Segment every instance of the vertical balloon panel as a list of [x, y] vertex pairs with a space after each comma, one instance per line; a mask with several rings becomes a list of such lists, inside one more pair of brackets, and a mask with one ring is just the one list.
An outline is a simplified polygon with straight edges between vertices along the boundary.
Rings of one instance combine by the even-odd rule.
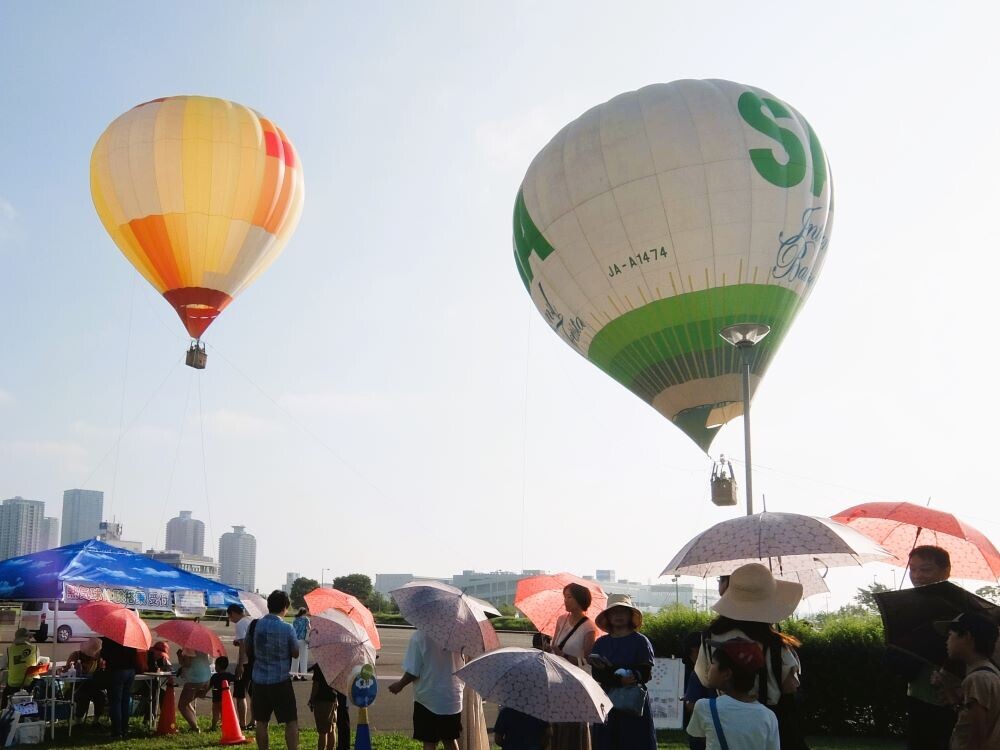
[[726, 81], [682, 80], [624, 94], [590, 110], [561, 130], [531, 163], [517, 196], [514, 213], [514, 251], [521, 278], [543, 317], [568, 344], [671, 420], [706, 451], [720, 425], [742, 413], [737, 354], [717, 333], [728, 324], [750, 322], [769, 324], [773, 333], [753, 350], [751, 388], [755, 388], [822, 267], [832, 222], [832, 190], [826, 158], [812, 128], [795, 110], [762, 90]]

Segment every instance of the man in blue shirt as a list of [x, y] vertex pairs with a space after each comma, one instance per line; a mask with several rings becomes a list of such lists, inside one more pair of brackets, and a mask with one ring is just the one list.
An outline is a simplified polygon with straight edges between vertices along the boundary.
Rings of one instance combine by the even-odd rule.
[[298, 750], [298, 730], [296, 701], [289, 673], [290, 660], [298, 656], [298, 645], [294, 630], [283, 618], [290, 606], [289, 596], [283, 591], [275, 590], [266, 598], [269, 614], [257, 621], [250, 646], [253, 650], [252, 693], [252, 709], [256, 727], [256, 739], [258, 750], [269, 750], [268, 725], [273, 712], [278, 723], [284, 723], [286, 744], [289, 750]]

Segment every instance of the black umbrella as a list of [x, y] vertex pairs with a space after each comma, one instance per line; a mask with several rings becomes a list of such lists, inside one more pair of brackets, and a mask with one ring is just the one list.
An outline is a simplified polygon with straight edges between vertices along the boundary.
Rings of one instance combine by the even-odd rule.
[[995, 604], [972, 593], [949, 581], [902, 590], [882, 592], [874, 594], [882, 618], [887, 644], [937, 666], [944, 665], [947, 660], [945, 645], [946, 637], [934, 630], [933, 622], [952, 620], [959, 614], [969, 612], [978, 612], [1000, 624], [1000, 608]]

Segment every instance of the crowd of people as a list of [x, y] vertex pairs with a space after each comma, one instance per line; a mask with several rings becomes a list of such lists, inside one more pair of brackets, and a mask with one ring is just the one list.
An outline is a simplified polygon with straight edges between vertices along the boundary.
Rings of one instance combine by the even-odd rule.
[[[719, 580], [720, 599], [712, 606], [717, 616], [703, 632], [691, 633], [685, 643], [689, 669], [684, 696], [684, 723], [691, 750], [808, 750], [805, 727], [797, 706], [803, 666], [797, 651], [800, 643], [777, 626], [794, 612], [802, 596], [801, 584], [775, 578], [766, 566], [754, 563], [739, 567]], [[537, 636], [534, 645], [589, 671], [613, 703], [605, 723], [548, 723], [508, 707], [501, 707], [495, 726], [495, 742], [505, 750], [656, 750], [656, 737], [648, 692], [627, 690], [650, 681], [654, 660], [652, 643], [641, 633], [643, 616], [626, 595], [611, 595], [606, 608], [592, 620], [585, 614], [592, 601], [589, 588], [571, 583], [563, 591], [566, 612], [558, 619], [552, 638]], [[908, 750], [1000, 750], [1000, 667], [992, 660], [998, 639], [998, 624], [979, 612], [966, 612], [949, 621], [932, 623], [946, 646], [951, 663], [946, 670], [894, 648], [888, 648], [885, 666], [908, 679], [906, 741]], [[438, 647], [419, 628], [411, 638], [403, 663], [404, 676], [388, 687], [394, 694], [414, 685], [413, 738], [423, 743], [424, 750], [478, 748], [463, 735], [463, 685], [455, 674], [464, 664], [461, 656]], [[908, 561], [914, 586], [923, 586], [949, 579], [949, 554], [937, 546], [915, 546]]]

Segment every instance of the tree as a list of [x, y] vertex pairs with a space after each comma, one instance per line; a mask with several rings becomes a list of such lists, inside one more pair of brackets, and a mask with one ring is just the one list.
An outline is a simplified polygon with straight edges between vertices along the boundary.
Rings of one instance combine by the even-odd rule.
[[854, 598], [855, 605], [867, 612], [876, 613], [878, 610], [874, 595], [878, 593], [887, 592], [892, 588], [880, 583], [876, 582], [866, 587], [859, 588], [857, 594]]
[[303, 608], [307, 606], [304, 599], [304, 595], [318, 588], [320, 584], [315, 580], [310, 578], [298, 577], [292, 584], [289, 595], [293, 609]]
[[372, 582], [369, 576], [362, 574], [351, 574], [349, 575], [336, 577], [333, 582], [334, 588], [346, 593], [353, 595], [363, 603], [367, 602], [374, 590]]
[[390, 599], [384, 596], [379, 592], [373, 590], [369, 597], [363, 601], [366, 607], [374, 613], [386, 613], [390, 611]]

